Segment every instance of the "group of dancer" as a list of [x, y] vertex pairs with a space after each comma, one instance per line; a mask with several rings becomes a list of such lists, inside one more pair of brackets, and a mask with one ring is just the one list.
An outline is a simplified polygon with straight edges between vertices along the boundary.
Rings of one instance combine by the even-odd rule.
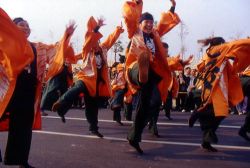
[[[123, 10], [124, 21], [130, 42], [126, 50], [126, 58], [117, 66], [115, 79], [111, 82], [107, 58], [107, 53], [124, 31], [123, 26], [117, 26], [114, 31], [101, 43], [102, 34], [100, 32], [100, 28], [105, 25], [103, 18], [96, 19], [91, 16], [87, 22], [87, 27], [82, 52], [75, 54], [70, 41], [76, 27], [74, 22], [70, 22], [65, 31], [62, 39], [55, 44], [49, 45], [41, 43], [33, 43], [28, 41], [30, 30], [28, 22], [22, 18], [11, 19], [0, 7], [0, 128], [1, 132], [8, 130], [8, 139], [4, 159], [4, 165], [19, 165], [26, 168], [32, 167], [28, 162], [30, 148], [32, 136], [32, 129], [41, 129], [41, 111], [47, 110], [56, 111], [64, 123], [65, 115], [70, 109], [75, 98], [80, 94], [84, 95], [86, 117], [89, 124], [89, 131], [102, 139], [103, 135], [98, 131], [98, 100], [102, 97], [113, 97], [111, 108], [114, 112], [114, 120], [122, 125], [120, 111], [124, 100], [128, 110], [127, 119], [131, 121], [131, 104], [132, 98], [135, 94], [138, 100], [135, 110], [134, 120], [127, 136], [128, 143], [139, 153], [143, 155], [143, 151], [139, 145], [144, 127], [148, 124], [154, 135], [158, 136], [157, 123], [161, 104], [166, 102], [168, 95], [168, 91], [176, 86], [174, 71], [181, 70], [192, 61], [193, 55], [183, 61], [180, 57], [168, 57], [168, 45], [161, 40], [162, 37], [180, 23], [180, 19], [175, 10], [176, 4], [175, 0], [170, 0], [172, 5], [169, 11], [163, 12], [157, 25], [154, 25], [154, 17], [149, 12], [142, 13], [143, 7], [143, 0], [132, 0], [124, 3]], [[201, 91], [201, 105], [190, 117], [188, 126], [193, 127], [196, 120], [200, 121], [203, 133], [202, 148], [214, 152], [218, 150], [212, 147], [210, 143], [217, 143], [218, 139], [215, 132], [221, 122], [229, 113], [229, 107], [234, 106], [241, 102], [244, 96], [249, 96], [250, 80], [249, 73], [245, 73], [241, 83], [238, 73], [242, 73], [250, 64], [249, 54], [250, 50], [250, 39], [243, 39], [226, 43], [222, 37], [205, 39], [201, 41], [204, 45], [208, 47], [202, 61], [198, 66], [199, 73], [197, 80], [196, 89]], [[246, 133], [250, 131], [250, 117], [248, 113], [244, 124], [238, 133], [247, 140], [250, 140]], [[76, 75], [77, 80], [73, 83], [71, 66], [79, 60], [84, 61]], [[47, 83], [42, 95], [42, 82]]]

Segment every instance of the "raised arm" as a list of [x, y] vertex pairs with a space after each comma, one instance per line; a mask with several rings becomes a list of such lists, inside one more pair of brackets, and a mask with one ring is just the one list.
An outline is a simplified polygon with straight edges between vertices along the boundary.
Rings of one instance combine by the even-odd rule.
[[123, 15], [124, 19], [128, 34], [128, 38], [131, 39], [136, 32], [137, 32], [139, 24], [139, 20], [142, 12], [143, 2], [142, 0], [131, 0], [133, 1], [129, 1], [125, 2], [124, 6], [123, 7]]
[[112, 47], [117, 40], [119, 38], [120, 34], [124, 32], [124, 30], [121, 26], [117, 26], [114, 32], [110, 34], [106, 40], [101, 44], [101, 46], [106, 48], [108, 50]]
[[69, 44], [71, 37], [73, 34], [76, 27], [74, 22], [70, 22], [67, 26], [62, 39], [59, 43], [57, 49], [57, 51], [54, 57], [52, 62], [49, 67], [48, 70], [47, 74], [45, 78], [45, 81], [47, 81], [51, 78], [53, 77], [61, 71], [66, 57], [67, 57], [69, 53], [72, 54], [73, 50], [70, 46]]
[[175, 0], [171, 0], [172, 5], [169, 11], [167, 12], [162, 13], [160, 20], [157, 26], [157, 30], [158, 30], [160, 36], [163, 36], [164, 35], [177, 25], [180, 21], [180, 18], [179, 17], [175, 12], [176, 3]]
[[94, 47], [102, 37], [102, 34], [98, 31], [100, 27], [104, 25], [103, 20], [103, 19], [96, 21], [93, 16], [91, 16], [88, 21], [87, 26], [87, 31], [85, 35], [85, 40], [82, 51], [82, 58], [85, 59], [87, 55], [92, 49], [93, 45]]

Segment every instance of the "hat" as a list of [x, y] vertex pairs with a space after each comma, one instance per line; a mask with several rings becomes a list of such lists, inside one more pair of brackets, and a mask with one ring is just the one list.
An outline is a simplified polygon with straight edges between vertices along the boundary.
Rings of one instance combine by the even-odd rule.
[[154, 21], [154, 19], [152, 15], [153, 14], [151, 14], [147, 12], [146, 12], [142, 14], [140, 18], [140, 23], [144, 21], [145, 20], [150, 20]]
[[13, 21], [16, 25], [17, 24], [20, 22], [25, 21], [23, 18], [19, 17], [15, 18], [14, 17]]

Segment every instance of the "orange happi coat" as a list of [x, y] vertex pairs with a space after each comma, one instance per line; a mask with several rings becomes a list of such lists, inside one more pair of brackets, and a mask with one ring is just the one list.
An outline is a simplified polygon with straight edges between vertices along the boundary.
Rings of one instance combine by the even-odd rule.
[[[240, 81], [237, 73], [249, 66], [250, 62], [249, 56], [250, 50], [250, 39], [244, 39], [231, 42], [216, 46], [210, 48], [208, 52], [211, 55], [218, 55], [215, 58], [209, 57], [207, 53], [204, 55], [203, 60], [198, 66], [198, 70], [200, 71], [200, 75], [198, 77], [197, 88], [202, 88], [202, 107], [199, 109], [201, 110], [207, 106], [205, 105], [212, 103], [214, 108], [215, 116], [227, 116], [229, 112], [229, 106], [234, 106], [238, 104], [243, 98], [243, 94]], [[234, 61], [232, 64], [228, 59], [233, 59]]]
[[125, 64], [123, 64], [119, 63], [115, 68], [115, 76], [111, 83], [112, 87], [112, 91], [114, 92], [121, 89], [124, 89], [126, 85], [125, 74]]
[[[29, 64], [31, 63], [34, 58], [34, 54], [30, 45], [23, 33], [17, 27], [12, 21], [2, 8], [0, 8], [0, 65], [0, 118], [2, 117], [9, 102], [12, 96], [13, 92], [15, 88], [17, 77], [22, 70]], [[0, 130], [4, 130], [8, 129], [8, 124], [1, 120], [0, 125]]]
[[[82, 52], [82, 56], [83, 62], [82, 66], [80, 70], [76, 75], [78, 80], [82, 80], [86, 86], [90, 95], [92, 97], [96, 96], [97, 74], [96, 60], [94, 51], [92, 49], [93, 45], [94, 45], [101, 39], [102, 35], [98, 32], [94, 32], [95, 27], [96, 29], [97, 23], [93, 17], [91, 17], [88, 22], [87, 26], [88, 30], [85, 36], [85, 41]], [[101, 76], [103, 80], [99, 85], [98, 87], [99, 91], [99, 96], [102, 96], [109, 97], [112, 95], [111, 84], [108, 71], [107, 57], [107, 53], [108, 51], [113, 45], [119, 37], [122, 32], [122, 28], [121, 27], [117, 27], [115, 31], [111, 34], [108, 37], [104, 42], [100, 44], [100, 46], [102, 50], [102, 55], [103, 65], [101, 69]]]
[[[16, 81], [18, 75], [24, 68], [26, 66], [31, 63], [34, 58], [34, 55], [29, 43], [22, 33], [11, 20], [5, 12], [0, 8], [0, 15], [1, 19], [0, 26], [1, 27], [0, 34], [0, 82], [0, 119], [4, 113], [6, 108], [13, 93], [15, 87]], [[63, 38], [60, 44], [61, 48], [59, 47], [57, 51], [54, 46], [47, 46], [44, 48], [45, 44], [41, 49], [42, 44], [38, 43], [34, 44], [37, 50], [37, 76], [38, 82], [36, 92], [35, 105], [34, 103], [35, 115], [33, 129], [41, 129], [40, 101], [41, 99], [42, 83], [44, 76], [48, 56], [52, 59], [56, 55], [62, 55], [63, 58], [66, 54], [64, 47], [68, 48], [68, 38]], [[8, 130], [8, 119], [0, 122], [0, 130]]]
[[167, 59], [170, 71], [172, 72], [171, 75], [171, 83], [169, 89], [170, 90], [172, 90], [172, 96], [173, 98], [177, 98], [179, 89], [179, 82], [177, 80], [175, 74], [174, 76], [175, 71], [179, 71], [183, 70], [183, 67], [184, 69], [182, 62], [181, 64], [181, 60], [179, 56], [174, 56], [176, 57], [168, 57]]
[[[133, 85], [130, 81], [128, 77], [128, 69], [132, 67], [137, 61], [138, 54], [137, 56], [134, 51], [147, 52], [151, 54], [144, 42], [142, 32], [139, 28], [139, 21], [142, 11], [142, 3], [138, 4], [134, 1], [129, 1], [124, 4], [123, 9], [123, 14], [128, 33], [128, 37], [132, 40], [132, 43], [126, 59], [126, 76], [128, 84], [130, 90], [133, 94], [138, 90], [138, 86]], [[156, 29], [161, 37], [154, 37], [154, 41], [156, 49], [156, 54], [155, 52], [154, 59], [152, 55], [151, 55], [150, 66], [158, 75], [162, 77], [162, 80], [165, 80], [166, 86], [165, 89], [159, 85], [158, 87], [161, 93], [161, 97], [163, 101], [166, 100], [166, 93], [170, 84], [171, 75], [166, 58], [166, 54], [160, 38], [168, 32], [180, 22], [180, 20], [177, 14], [174, 14], [170, 12], [163, 13], [159, 22]]]

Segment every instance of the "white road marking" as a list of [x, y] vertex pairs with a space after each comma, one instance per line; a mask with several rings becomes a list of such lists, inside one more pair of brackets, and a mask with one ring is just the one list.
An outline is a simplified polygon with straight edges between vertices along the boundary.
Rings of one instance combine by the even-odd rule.
[[[166, 125], [177, 126], [188, 126], [188, 123], [184, 124], [186, 123], [180, 123], [168, 122], [164, 123], [166, 122], [162, 123], [164, 122], [158, 122], [157, 125], [161, 125], [166, 126]], [[221, 128], [227, 128], [240, 129], [241, 126], [224, 125], [223, 125], [218, 126]], [[71, 120], [86, 121], [86, 118], [80, 118], [70, 117], [66, 117], [65, 116], [66, 120]], [[115, 123], [115, 121], [111, 120], [98, 119], [99, 123], [100, 122]], [[60, 117], [54, 116], [43, 116], [43, 118], [56, 119], [60, 119]], [[132, 124], [132, 121], [121, 121], [124, 123]], [[195, 124], [194, 126], [200, 126], [199, 124]]]
[[[62, 136], [75, 137], [86, 138], [97, 139], [101, 139], [97, 137], [96, 136], [88, 135], [75, 134], [69, 133], [56, 132], [48, 131], [32, 131], [39, 134], [57, 135]], [[159, 144], [170, 145], [187, 146], [192, 146], [196, 147], [201, 145], [197, 143], [192, 143], [178, 142], [164, 141], [146, 140], [142, 140], [143, 143], [148, 143]], [[244, 146], [240, 146], [222, 145], [213, 145], [214, 147], [228, 149], [246, 150], [250, 150], [250, 147]], [[126, 142], [127, 140], [125, 138], [109, 137], [104, 136], [102, 139], [111, 140], [121, 141]]]

